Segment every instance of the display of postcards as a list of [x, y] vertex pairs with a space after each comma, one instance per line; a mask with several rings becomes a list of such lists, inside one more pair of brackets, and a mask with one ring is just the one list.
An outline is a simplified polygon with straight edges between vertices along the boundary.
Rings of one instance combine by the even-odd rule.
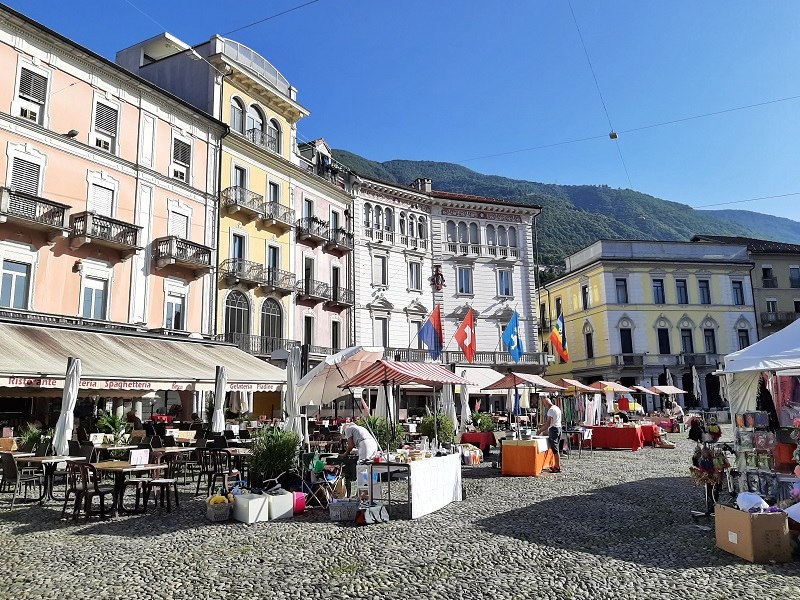
[[796, 440], [791, 437], [793, 432], [796, 430], [792, 427], [781, 427], [777, 432], [777, 442], [781, 443], [790, 444], [795, 444]]
[[765, 411], [757, 411], [753, 413], [754, 417], [754, 427], [769, 427], [769, 413]]
[[765, 431], [754, 431], [752, 437], [753, 447], [759, 450], [764, 450], [773, 448], [776, 444], [776, 437], [773, 432]]
[[749, 413], [744, 413], [745, 427], [751, 428], [755, 427], [755, 413], [753, 412], [747, 412]]
[[740, 428], [745, 426], [745, 415], [743, 414], [736, 414], [735, 417], [735, 423], [736, 427]]
[[757, 468], [758, 463], [756, 451], [744, 451], [745, 463], [746, 466], [752, 468]]
[[772, 470], [774, 465], [774, 460], [772, 454], [767, 452], [759, 452], [756, 456], [757, 468], [762, 469], [768, 470]]
[[738, 429], [737, 432], [737, 443], [740, 449], [744, 449], [745, 450], [753, 448], [753, 432], [749, 430], [745, 429]]

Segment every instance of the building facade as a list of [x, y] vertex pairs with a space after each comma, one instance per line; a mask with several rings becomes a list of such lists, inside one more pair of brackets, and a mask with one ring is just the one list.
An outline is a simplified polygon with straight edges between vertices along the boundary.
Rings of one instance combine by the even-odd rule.
[[618, 381], [625, 385], [664, 385], [669, 371], [675, 385], [691, 392], [685, 399], [691, 405], [696, 398], [691, 370], [694, 366], [698, 373], [703, 406], [722, 406], [717, 378], [711, 375], [725, 354], [744, 348], [758, 339], [750, 275], [753, 264], [748, 256], [746, 247], [713, 243], [704, 244], [677, 242], [619, 241], [601, 240], [568, 257], [564, 276], [542, 287], [539, 307], [542, 341], [546, 345], [552, 321], [563, 313], [570, 358], [567, 363], [559, 359], [548, 368], [548, 376], [571, 377], [588, 384], [598, 380]]

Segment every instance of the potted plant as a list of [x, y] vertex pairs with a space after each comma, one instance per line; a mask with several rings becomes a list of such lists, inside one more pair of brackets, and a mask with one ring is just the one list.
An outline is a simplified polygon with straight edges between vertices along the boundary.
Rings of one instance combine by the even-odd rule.
[[431, 440], [438, 436], [438, 440], [440, 444], [449, 444], [453, 442], [455, 428], [452, 420], [446, 415], [439, 412], [436, 416], [435, 426], [434, 423], [434, 415], [430, 414], [423, 417], [419, 427], [419, 431], [423, 436], [427, 436]]
[[33, 423], [27, 423], [21, 430], [19, 434], [19, 446], [21, 451], [28, 452], [32, 452], [34, 449], [42, 440], [44, 433], [42, 429]]
[[124, 417], [120, 416], [108, 411], [100, 411], [96, 424], [99, 433], [106, 433], [106, 442], [115, 445], [120, 445], [125, 442], [125, 437], [128, 433], [131, 427]]
[[357, 424], [364, 427], [373, 432], [381, 449], [385, 451], [393, 451], [401, 447], [405, 440], [405, 430], [403, 426], [399, 424], [394, 425], [393, 432], [387, 419], [383, 417], [368, 416], [357, 419]]
[[471, 421], [473, 426], [477, 431], [484, 432], [492, 432], [494, 429], [494, 423], [490, 414], [477, 411], [473, 411], [471, 414]]
[[250, 485], [255, 486], [262, 485], [264, 481], [295, 470], [298, 463], [298, 455], [300, 444], [300, 438], [296, 432], [285, 430], [279, 427], [262, 427], [254, 432], [252, 436], [250, 467]]

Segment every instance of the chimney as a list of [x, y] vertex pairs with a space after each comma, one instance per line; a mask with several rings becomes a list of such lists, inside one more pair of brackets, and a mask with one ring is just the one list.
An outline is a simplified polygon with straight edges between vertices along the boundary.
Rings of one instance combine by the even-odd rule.
[[411, 187], [419, 191], [426, 193], [430, 193], [432, 190], [432, 182], [430, 178], [417, 178], [414, 182]]

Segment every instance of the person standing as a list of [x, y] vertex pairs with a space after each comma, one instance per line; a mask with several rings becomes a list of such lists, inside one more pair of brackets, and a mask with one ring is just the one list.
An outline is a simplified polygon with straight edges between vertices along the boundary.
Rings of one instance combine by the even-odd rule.
[[545, 397], [543, 401], [546, 412], [546, 417], [544, 422], [537, 432], [540, 434], [547, 433], [549, 446], [553, 453], [554, 457], [554, 466], [549, 470], [553, 473], [560, 473], [560, 459], [559, 448], [562, 426], [562, 413], [561, 409], [550, 401], [550, 399]]

